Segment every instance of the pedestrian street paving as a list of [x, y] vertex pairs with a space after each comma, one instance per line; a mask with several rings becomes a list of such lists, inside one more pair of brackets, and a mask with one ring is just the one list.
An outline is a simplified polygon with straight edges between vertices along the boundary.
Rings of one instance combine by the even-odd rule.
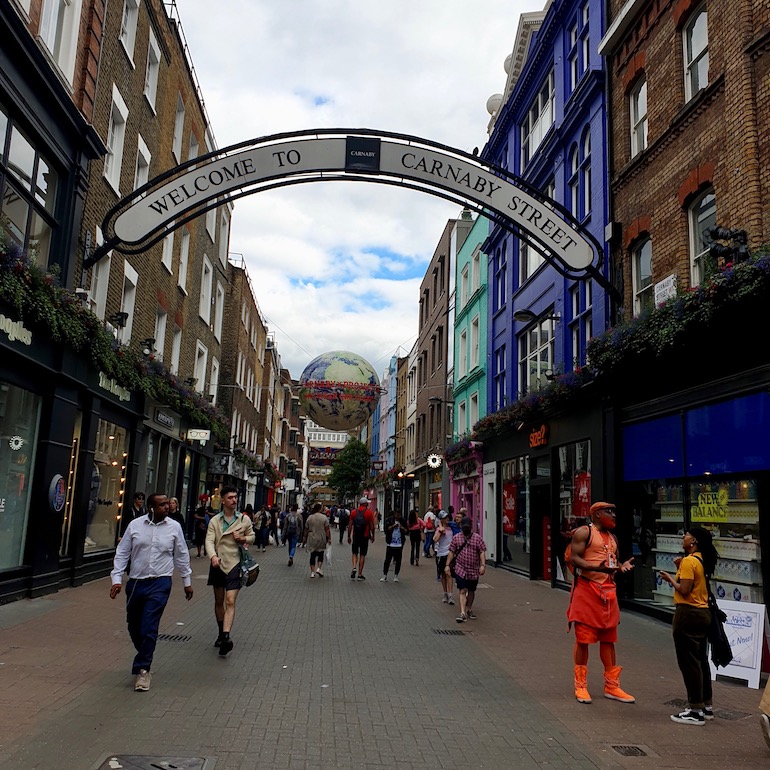
[[476, 595], [477, 620], [456, 624], [459, 607], [443, 605], [433, 562], [402, 566], [400, 583], [379, 582], [384, 552], [382, 537], [369, 551], [365, 582], [351, 581], [349, 548], [334, 539], [334, 563], [322, 579], [308, 580], [307, 553], [299, 549], [293, 567], [288, 567], [285, 547], [256, 554], [263, 570], [257, 584], [240, 592], [233, 635], [235, 650], [224, 660], [217, 655], [211, 589], [206, 586], [207, 560], [193, 558], [195, 598], [187, 604], [178, 578], [163, 619], [150, 692], [134, 693], [130, 673], [133, 650], [126, 631], [123, 594], [113, 602], [108, 597], [109, 579], [0, 607], [0, 769], [5, 770], [95, 770], [103, 768], [167, 767], [230, 770], [253, 768], [323, 768], [346, 769], [503, 768], [754, 768], [770, 766], [756, 716], [760, 693], [732, 684], [716, 683], [716, 721], [696, 730], [668, 720], [677, 707], [666, 703], [684, 696], [667, 625], [624, 612], [618, 648], [623, 687], [637, 697], [637, 705], [622, 704], [601, 698], [601, 669], [595, 649], [589, 662], [589, 686], [595, 703], [579, 705], [572, 695], [572, 636], [566, 635], [566, 593], [491, 567]]

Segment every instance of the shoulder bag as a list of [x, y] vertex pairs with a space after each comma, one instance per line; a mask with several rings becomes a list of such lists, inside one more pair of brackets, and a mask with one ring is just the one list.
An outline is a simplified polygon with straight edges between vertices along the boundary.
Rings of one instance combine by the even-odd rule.
[[240, 566], [241, 574], [241, 583], [242, 587], [254, 585], [259, 575], [260, 569], [259, 565], [251, 556], [248, 551], [241, 546], [240, 548], [241, 560]]

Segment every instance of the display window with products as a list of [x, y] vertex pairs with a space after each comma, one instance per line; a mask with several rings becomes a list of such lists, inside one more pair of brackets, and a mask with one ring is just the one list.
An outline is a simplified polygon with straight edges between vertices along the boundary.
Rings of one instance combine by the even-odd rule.
[[0, 569], [14, 568], [23, 564], [31, 492], [41, 404], [41, 399], [38, 395], [0, 380], [0, 471]]
[[94, 457], [91, 473], [84, 550], [86, 554], [114, 548], [115, 546], [125, 505], [131, 506], [131, 501], [125, 502], [126, 469], [128, 465], [128, 441], [126, 428], [103, 419], [99, 419], [94, 451]]
[[500, 467], [502, 486], [501, 526], [502, 548], [497, 552], [502, 553], [502, 561], [512, 567], [529, 573], [531, 556], [531, 542], [529, 500], [529, 456], [521, 456], [502, 462]]
[[557, 448], [559, 475], [558, 487], [559, 503], [559, 534], [556, 540], [556, 576], [558, 580], [570, 582], [573, 574], [566, 568], [564, 557], [566, 547], [571, 541], [574, 530], [590, 522], [590, 507], [592, 503], [591, 474], [591, 443], [589, 439], [561, 446]]
[[672, 587], [660, 578], [660, 571], [676, 573], [675, 558], [683, 553], [682, 536], [692, 526], [703, 527], [712, 533], [719, 557], [712, 584], [716, 597], [735, 601], [763, 603], [761, 520], [770, 469], [770, 397], [764, 392], [680, 411], [676, 414], [627, 425], [623, 429], [623, 505], [633, 516], [631, 540], [633, 544], [636, 568], [633, 572], [633, 601], [673, 609], [674, 597]]
[[77, 476], [80, 453], [80, 448], [82, 424], [82, 413], [78, 412], [75, 418], [66, 483], [66, 495], [62, 518], [61, 536], [59, 554], [62, 557], [70, 556], [72, 544], [71, 540], [73, 517], [75, 506], [75, 480]]

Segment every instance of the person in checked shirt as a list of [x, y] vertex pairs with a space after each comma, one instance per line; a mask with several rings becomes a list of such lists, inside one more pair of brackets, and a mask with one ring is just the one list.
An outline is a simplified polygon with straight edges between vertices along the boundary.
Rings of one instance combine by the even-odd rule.
[[484, 574], [486, 569], [486, 546], [479, 533], [472, 533], [472, 521], [465, 516], [460, 522], [461, 532], [453, 537], [450, 545], [445, 571], [449, 576], [453, 573], [460, 593], [460, 615], [455, 619], [459, 623], [476, 618], [473, 608], [475, 594], [480, 576]]
[[111, 578], [110, 598], [114, 600], [122, 590], [122, 577], [130, 561], [129, 578], [126, 584], [126, 608], [128, 631], [136, 651], [132, 669], [135, 691], [150, 690], [151, 668], [161, 617], [170, 596], [174, 567], [183, 581], [186, 600], [190, 600], [193, 594], [189, 553], [181, 525], [168, 517], [169, 501], [165, 495], [155, 493], [148, 498], [148, 514], [130, 522], [116, 550]]

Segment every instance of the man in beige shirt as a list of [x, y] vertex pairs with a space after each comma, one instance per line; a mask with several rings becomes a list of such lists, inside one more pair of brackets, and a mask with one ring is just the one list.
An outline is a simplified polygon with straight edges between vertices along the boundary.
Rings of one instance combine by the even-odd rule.
[[323, 568], [324, 551], [327, 546], [331, 544], [331, 535], [328, 517], [324, 514], [320, 503], [316, 503], [313, 507], [312, 512], [305, 523], [303, 538], [303, 545], [310, 550], [310, 578], [323, 578]]

